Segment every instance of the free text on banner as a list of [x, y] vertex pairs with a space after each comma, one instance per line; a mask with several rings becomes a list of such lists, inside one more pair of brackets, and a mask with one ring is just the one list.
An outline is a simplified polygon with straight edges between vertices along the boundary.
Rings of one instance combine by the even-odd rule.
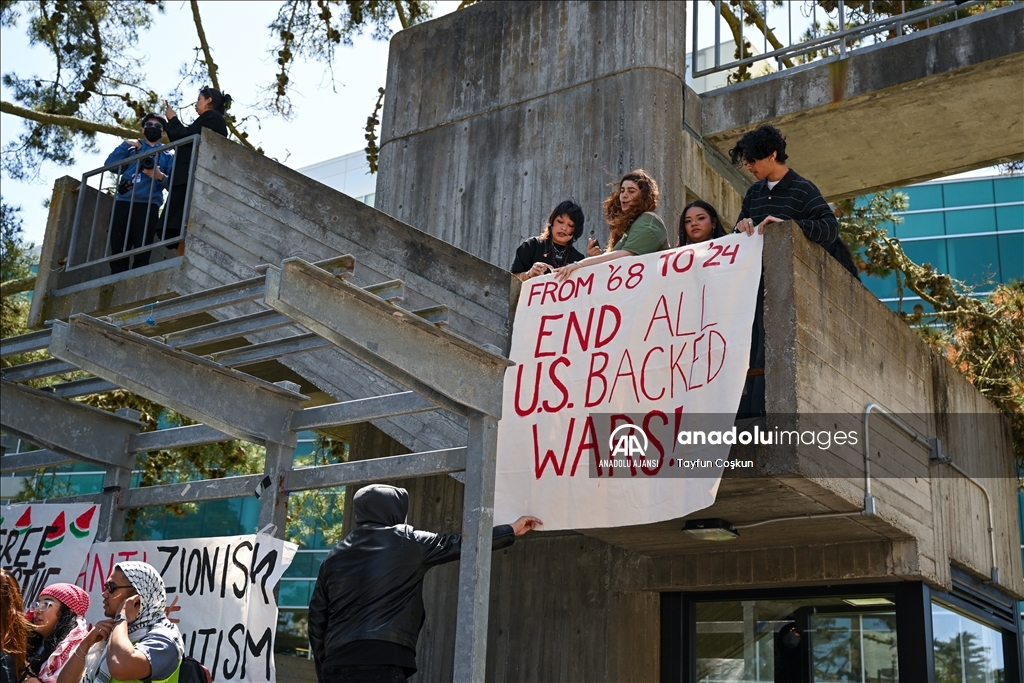
[[278, 611], [273, 591], [295, 555], [297, 545], [266, 535], [243, 535], [225, 537], [156, 541], [95, 543], [77, 583], [89, 593], [91, 602], [86, 618], [90, 625], [104, 618], [102, 600], [103, 584], [116, 563], [124, 561], [146, 561], [161, 573], [167, 592], [167, 603], [172, 609], [169, 618], [176, 620], [184, 640], [185, 653], [202, 662], [210, 671], [215, 681], [238, 681], [261, 682], [276, 680], [273, 651]]
[[98, 526], [98, 506], [94, 504], [33, 504], [0, 507], [0, 563], [19, 583], [26, 609], [34, 603], [40, 591], [47, 585], [55, 583], [75, 583], [95, 537]]
[[[715, 461], [728, 456], [729, 444], [682, 446], [674, 438], [681, 430], [730, 428], [741, 397], [749, 362], [752, 326], [761, 271], [763, 236], [739, 234], [699, 244], [579, 269], [563, 284], [549, 276], [531, 279], [523, 285], [516, 313], [510, 359], [516, 363], [505, 374], [503, 412], [498, 432], [495, 520], [504, 523], [526, 513], [543, 519], [543, 531], [637, 525], [682, 517], [713, 504], [722, 472], [720, 467], [699, 477], [681, 476], [682, 470], [672, 468], [683, 458]], [[623, 468], [622, 452], [612, 436], [630, 436], [649, 444], [644, 460], [632, 455]], [[643, 427], [643, 434], [628, 434], [627, 422]]]

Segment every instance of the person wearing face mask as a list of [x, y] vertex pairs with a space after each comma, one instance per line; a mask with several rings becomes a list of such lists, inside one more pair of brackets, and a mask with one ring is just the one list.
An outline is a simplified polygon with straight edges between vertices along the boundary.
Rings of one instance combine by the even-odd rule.
[[[105, 164], [109, 165], [135, 157], [142, 157], [119, 167], [120, 180], [118, 184], [110, 234], [109, 254], [114, 255], [138, 248], [156, 241], [161, 228], [159, 210], [164, 201], [164, 190], [169, 183], [174, 157], [171, 152], [160, 152], [154, 155], [142, 156], [161, 147], [160, 140], [164, 133], [165, 119], [153, 113], [148, 113], [141, 122], [142, 139], [127, 140], [117, 147], [106, 159]], [[147, 251], [109, 262], [113, 274], [148, 265], [150, 261], [151, 252]]]
[[26, 676], [22, 683], [56, 683], [60, 672], [72, 656], [75, 649], [89, 632], [84, 617], [90, 603], [89, 595], [78, 586], [66, 583], [56, 583], [43, 589], [30, 613], [31, 629], [27, 643], [28, 662]]
[[[186, 126], [181, 122], [173, 108], [165, 100], [165, 115], [167, 119], [167, 132], [169, 140], [173, 142], [201, 133], [202, 128], [207, 128], [221, 136], [228, 137], [228, 132], [225, 114], [232, 101], [231, 96], [223, 93], [218, 89], [207, 86], [201, 89], [194, 107], [197, 117], [191, 124]], [[189, 177], [191, 170], [191, 159], [192, 149], [190, 145], [182, 145], [177, 148], [177, 161], [173, 170], [170, 195], [168, 199], [168, 214], [166, 238], [175, 237], [184, 233], [185, 204]], [[180, 256], [183, 252], [183, 242], [177, 245], [171, 244], [167, 248], [177, 248]]]
[[717, 211], [713, 206], [701, 200], [696, 200], [685, 207], [679, 219], [679, 245], [695, 244], [718, 238], [725, 237], [726, 233], [722, 227]]
[[[581, 207], [573, 201], [567, 200], [562, 202], [553, 209], [540, 235], [527, 240], [517, 249], [515, 260], [510, 271], [522, 281], [544, 274], [556, 268], [582, 260], [585, 256], [575, 249], [573, 244], [583, 233], [585, 218]], [[592, 256], [600, 254], [600, 248], [596, 240], [590, 238], [587, 250], [588, 255]]]
[[556, 269], [554, 272], [558, 281], [564, 281], [576, 270], [628, 256], [647, 254], [670, 248], [668, 234], [663, 220], [654, 212], [658, 205], [659, 193], [656, 181], [644, 169], [637, 169], [624, 175], [608, 198], [603, 203], [604, 217], [609, 227], [610, 237], [606, 252]]

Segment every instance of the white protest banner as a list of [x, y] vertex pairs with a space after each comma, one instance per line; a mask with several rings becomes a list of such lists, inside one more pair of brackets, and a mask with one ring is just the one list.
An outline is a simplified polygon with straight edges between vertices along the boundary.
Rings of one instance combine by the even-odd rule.
[[0, 563], [19, 583], [26, 608], [33, 603], [42, 589], [52, 583], [75, 583], [97, 532], [98, 520], [98, 506], [94, 504], [53, 504], [33, 503], [0, 508]]
[[[699, 244], [579, 269], [564, 284], [547, 275], [524, 282], [517, 309], [510, 358], [517, 364], [505, 374], [503, 412], [498, 431], [495, 520], [508, 522], [525, 513], [541, 518], [544, 531], [637, 525], [682, 517], [713, 504], [729, 444], [679, 445], [675, 435], [687, 430], [730, 429], [741, 397], [749, 361], [752, 322], [761, 272], [763, 236], [739, 234]], [[701, 463], [703, 476], [688, 476], [682, 466]]]
[[273, 653], [278, 611], [273, 591], [295, 555], [297, 545], [266, 535], [241, 535], [226, 537], [155, 541], [95, 543], [77, 583], [89, 593], [91, 601], [86, 618], [91, 625], [104, 618], [102, 596], [103, 585], [116, 563], [126, 561], [146, 561], [160, 572], [165, 584], [171, 620], [176, 620], [184, 640], [186, 654], [202, 662], [210, 671], [215, 681], [276, 681]]

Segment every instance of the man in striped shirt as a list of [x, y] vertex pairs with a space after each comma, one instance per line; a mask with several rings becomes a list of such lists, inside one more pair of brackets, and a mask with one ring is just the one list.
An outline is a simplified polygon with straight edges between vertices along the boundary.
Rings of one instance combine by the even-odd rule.
[[729, 154], [734, 164], [742, 163], [759, 180], [747, 190], [735, 231], [753, 234], [754, 230], [761, 234], [767, 224], [794, 220], [808, 239], [819, 244], [856, 278], [860, 278], [850, 250], [840, 237], [838, 220], [816, 186], [787, 167], [786, 141], [781, 132], [771, 124], [765, 124], [743, 136]]

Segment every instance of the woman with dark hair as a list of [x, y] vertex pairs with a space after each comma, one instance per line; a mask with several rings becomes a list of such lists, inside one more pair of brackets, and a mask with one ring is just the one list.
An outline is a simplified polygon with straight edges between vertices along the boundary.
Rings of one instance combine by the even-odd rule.
[[57, 583], [43, 588], [31, 612], [32, 630], [28, 637], [28, 662], [25, 683], [56, 683], [60, 671], [68, 661], [75, 649], [89, 632], [84, 617], [90, 602], [88, 594], [78, 586], [65, 583]]
[[668, 234], [663, 220], [654, 211], [657, 207], [659, 195], [656, 181], [644, 169], [637, 169], [622, 177], [603, 204], [604, 216], [609, 227], [610, 239], [605, 253], [568, 264], [554, 271], [558, 281], [564, 281], [577, 269], [591, 266], [628, 256], [647, 254], [669, 248]]
[[[559, 267], [582, 260], [586, 257], [574, 248], [573, 244], [583, 233], [585, 219], [581, 206], [570, 200], [566, 200], [557, 205], [552, 211], [540, 235], [527, 240], [517, 249], [515, 259], [510, 271], [522, 282]], [[589, 255], [599, 254], [600, 250], [596, 240], [590, 239], [587, 251]]]
[[701, 200], [695, 200], [686, 206], [680, 216], [679, 223], [679, 246], [699, 243], [718, 238], [725, 237], [726, 233], [722, 227], [717, 211], [713, 206]]
[[26, 641], [29, 625], [23, 614], [23, 607], [20, 589], [13, 576], [0, 568], [0, 683], [18, 683], [26, 666]]
[[[224, 137], [228, 136], [225, 114], [232, 101], [231, 96], [223, 93], [218, 89], [207, 86], [201, 89], [194, 107], [198, 116], [192, 124], [185, 126], [178, 118], [173, 108], [165, 101], [166, 131], [168, 138], [172, 142], [199, 134], [204, 127]], [[190, 145], [183, 145], [176, 148], [176, 159], [172, 175], [170, 194], [168, 200], [166, 232], [160, 239], [168, 239], [182, 234], [184, 229], [183, 223], [187, 185], [191, 168], [191, 156], [192, 150]], [[184, 250], [179, 246], [179, 255]], [[168, 248], [176, 248], [172, 243]]]

